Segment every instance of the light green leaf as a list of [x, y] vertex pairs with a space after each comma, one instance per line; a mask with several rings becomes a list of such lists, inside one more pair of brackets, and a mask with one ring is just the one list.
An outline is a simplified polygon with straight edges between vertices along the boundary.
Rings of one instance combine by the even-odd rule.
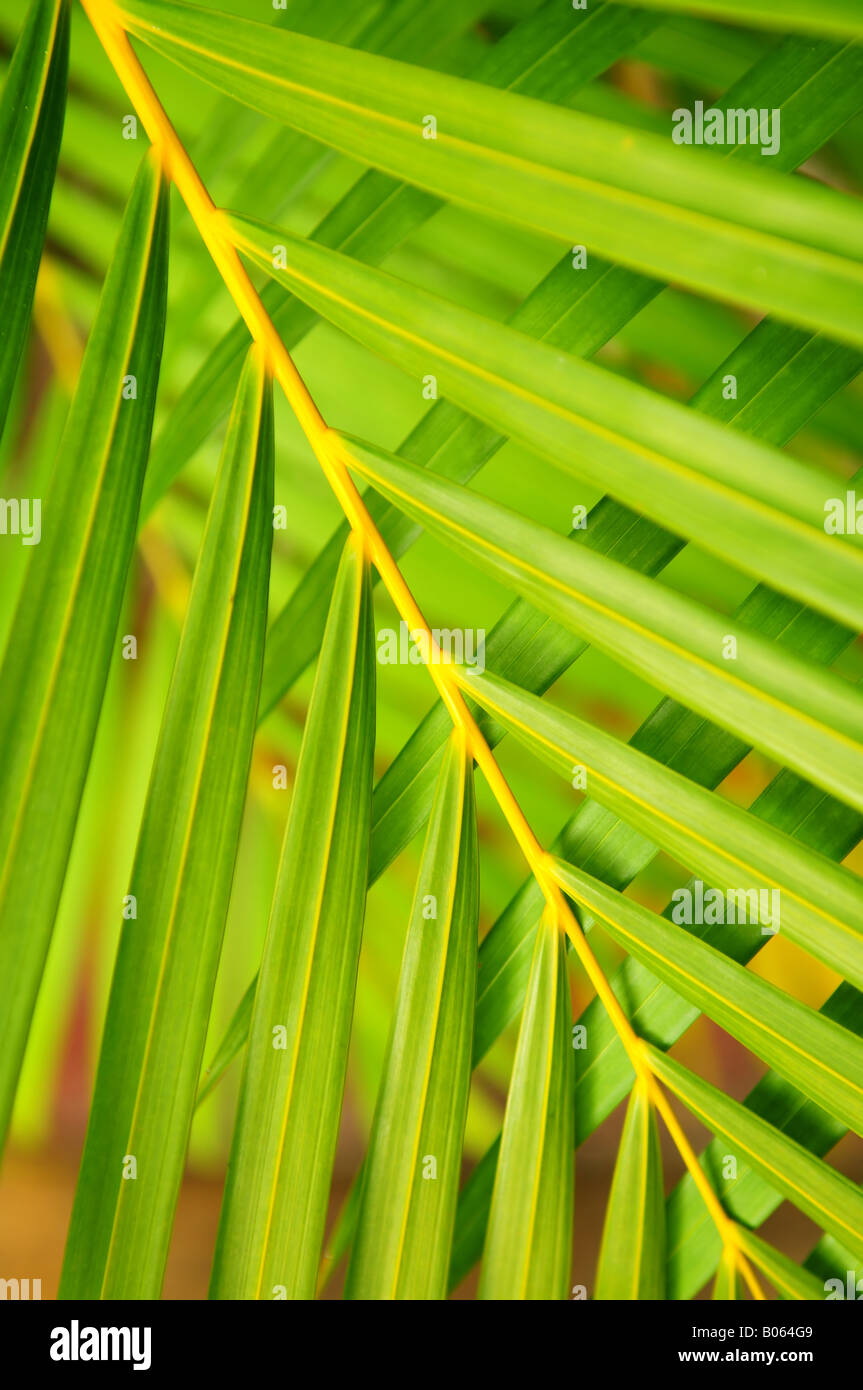
[[66, 0], [33, 0], [15, 51], [0, 101], [0, 434], [3, 428], [27, 331], [42, 249], [63, 126], [68, 63], [69, 13]]
[[644, 1086], [638, 1083], [633, 1090], [626, 1114], [606, 1215], [594, 1296], [597, 1300], [660, 1300], [664, 1298], [665, 1256], [665, 1208], [660, 1147], [655, 1114]]
[[369, 571], [361, 546], [352, 536], [347, 543], [338, 577], [306, 725], [257, 989], [210, 1288], [211, 1298], [224, 1299], [312, 1298], [315, 1292], [345, 1077], [366, 890], [374, 733], [374, 649]]
[[[40, 544], [34, 547], [0, 672], [0, 892], [0, 986], [5, 1035], [0, 1066], [0, 1143], [5, 1132], [30, 1020], [51, 935], [110, 662], [120, 658], [116, 629], [132, 552], [159, 372], [165, 309], [167, 240], [167, 201], [157, 160], [148, 154], [133, 190], [85, 354], [78, 386], [46, 499]], [[136, 378], [137, 397], [123, 384]]]
[[760, 167], [727, 165], [707, 151], [677, 145], [668, 137], [641, 132], [512, 93], [295, 34], [285, 34], [230, 16], [163, 0], [126, 0], [123, 14], [133, 33], [161, 54], [257, 110], [435, 194], [587, 247], [627, 266], [820, 329], [848, 341], [862, 343], [863, 271], [854, 261], [863, 253], [863, 222], [850, 199], [811, 181], [790, 180]]
[[[237, 392], [166, 706], [136, 853], [122, 931], [61, 1285], [61, 1296], [76, 1298], [157, 1298], [160, 1293], [194, 1105], [194, 1098], [230, 894], [252, 750], [265, 635], [272, 527], [273, 430], [271, 385], [259, 352], [252, 349]], [[125, 1170], [128, 1155], [135, 1159], [134, 1181]]]
[[[519, 592], [536, 607], [672, 695], [684, 693], [689, 707], [725, 726], [855, 807], [863, 806], [863, 694], [851, 684], [808, 664], [747, 628], [583, 546], [578, 546], [490, 500], [366, 443], [342, 436], [347, 464], [432, 533]], [[725, 659], [729, 635], [737, 642], [735, 659]]]
[[358, 1222], [344, 1295], [353, 1299], [430, 1299], [446, 1297], [451, 1240], [459, 1184], [462, 1142], [469, 1090], [476, 970], [479, 878], [471, 764], [463, 737], [454, 733], [443, 762], [415, 894], [386, 1061], [365, 1166]]
[[746, 1108], [652, 1046], [646, 1045], [651, 1068], [662, 1083], [709, 1129], [725, 1138], [735, 1152], [755, 1169], [780, 1193], [820, 1226], [856, 1251], [863, 1251], [863, 1194], [855, 1184]]
[[479, 1285], [479, 1297], [487, 1300], [526, 1299], [561, 1299], [567, 1296], [571, 1256], [573, 1197], [573, 1058], [570, 1003], [565, 940], [548, 916], [543, 916], [537, 931], [532, 965], [510, 1084]]

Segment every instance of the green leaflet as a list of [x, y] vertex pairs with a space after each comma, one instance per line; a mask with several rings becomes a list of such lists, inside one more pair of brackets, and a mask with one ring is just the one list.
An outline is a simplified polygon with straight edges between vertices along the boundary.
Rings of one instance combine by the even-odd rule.
[[454, 733], [442, 765], [415, 894], [385, 1068], [379, 1091], [364, 1173], [358, 1220], [344, 1296], [355, 1299], [431, 1299], [446, 1297], [451, 1240], [459, 1185], [462, 1143], [470, 1082], [478, 916], [479, 872], [471, 765], [463, 738]]
[[610, 935], [681, 996], [691, 1002], [805, 1093], [858, 1133], [863, 1133], [863, 1040], [693, 936], [571, 866], [556, 861], [556, 877], [566, 893], [602, 920]]
[[[554, 0], [548, 0], [535, 14], [529, 15], [487, 53], [473, 75], [475, 79], [494, 86], [514, 88], [549, 101], [561, 101], [610, 64], [657, 23], [653, 17], [597, 4], [584, 12], [567, 11]], [[368, 170], [314, 229], [311, 240], [375, 265], [442, 207], [441, 200], [375, 170]], [[241, 320], [221, 340], [197, 374], [155, 440], [142, 507], [145, 516], [185, 462], [222, 418], [226, 393], [231, 391], [237, 364], [246, 348], [247, 328]], [[264, 713], [274, 703], [273, 684], [278, 680], [283, 690], [292, 683], [291, 670], [305, 667], [318, 650], [325, 623], [333, 579], [347, 531], [341, 530], [328, 550], [330, 562], [325, 583], [316, 589], [316, 619], [311, 648], [298, 640], [302, 631], [292, 613], [284, 610], [278, 631], [285, 639], [275, 652], [270, 635], [261, 708]], [[318, 320], [314, 310], [276, 284], [265, 285], [262, 300], [287, 348], [292, 350]], [[392, 13], [391, 54], [403, 58], [411, 30], [397, 29], [397, 14]], [[284, 166], [284, 130], [279, 131], [276, 143], [279, 172]], [[433, 23], [437, 34], [442, 26], [423, 4], [424, 28]], [[242, 207], [256, 204], [240, 189], [232, 205]], [[375, 25], [376, 45], [382, 40], [381, 26]]]
[[195, 1105], [200, 1105], [215, 1087], [227, 1067], [247, 1041], [252, 1014], [257, 983], [257, 975], [255, 975], [236, 1008], [226, 1032], [206, 1069], [202, 1074]]
[[68, 63], [69, 13], [65, 0], [33, 0], [12, 60], [0, 104], [0, 429], [2, 433], [29, 324], [64, 120]]
[[[826, 502], [837, 495], [836, 480], [603, 368], [562, 353], [521, 333], [347, 257], [235, 215], [231, 220], [238, 247], [332, 322], [418, 377], [433, 372], [443, 395], [487, 423], [662, 525], [700, 544], [855, 629], [863, 628], [863, 551], [824, 530]], [[287, 247], [288, 268], [274, 270], [272, 247], [279, 242]]]
[[734, 168], [705, 151], [676, 146], [669, 138], [628, 129], [624, 140], [616, 124], [481, 85], [299, 35], [282, 34], [229, 16], [162, 0], [127, 0], [124, 11], [132, 32], [158, 52], [249, 105], [352, 156], [358, 151], [378, 168], [441, 196], [571, 242], [581, 242], [613, 261], [828, 332], [846, 341], [862, 343], [863, 271], [854, 263], [863, 248], [863, 222], [849, 200], [826, 188], [784, 178], [758, 166]]
[[[156, 159], [148, 154], [134, 187], [102, 295], [46, 500], [40, 545], [34, 547], [0, 672], [0, 866], [0, 974], [5, 1040], [0, 1067], [0, 1141], [4, 1137], [30, 1020], [49, 943], [110, 662], [119, 658], [116, 630], [134, 539], [157, 384], [164, 323], [167, 243], [167, 201]], [[136, 377], [137, 397], [124, 396], [124, 379]]]
[[[702, 14], [711, 15], [737, 23], [763, 27], [774, 27], [783, 31], [793, 29], [806, 33], [848, 35], [863, 38], [863, 20], [855, 0], [821, 0], [814, 6], [807, 0], [697, 0], [697, 5], [693, 7], [692, 0], [625, 0], [626, 4], [667, 11], [689, 11], [695, 7]], [[616, 4], [623, 4], [624, 0], [610, 0]]]
[[781, 1297], [806, 1301], [818, 1301], [824, 1299], [825, 1294], [823, 1282], [752, 1232], [740, 1227], [737, 1232], [739, 1241], [745, 1254], [763, 1271]]
[[[497, 504], [366, 443], [342, 436], [348, 465], [447, 544], [503, 580], [541, 610], [669, 693], [686, 691], [686, 704], [756, 745], [853, 806], [863, 808], [863, 699], [859, 690], [793, 656], [753, 632], [583, 546], [577, 546]], [[735, 660], [723, 659], [729, 633], [738, 642]]]
[[270, 1299], [281, 1291], [289, 1298], [311, 1298], [315, 1290], [345, 1076], [366, 889], [374, 732], [374, 649], [369, 571], [359, 543], [351, 537], [343, 554], [306, 725], [252, 1016], [250, 1035], [211, 1281], [211, 1298]]
[[863, 1249], [863, 1195], [855, 1184], [765, 1122], [669, 1057], [650, 1046], [647, 1050], [651, 1068], [662, 1083], [676, 1095], [708, 1129], [723, 1136], [774, 1188], [824, 1229], [856, 1251]]
[[571, 1256], [573, 1197], [573, 1075], [570, 1002], [565, 940], [547, 916], [543, 916], [537, 931], [532, 964], [507, 1101], [478, 1294], [481, 1299], [561, 1299], [567, 1296]]
[[[799, 844], [717, 794], [703, 788], [572, 714], [491, 675], [465, 669], [461, 676], [463, 686], [491, 716], [569, 780], [575, 767], [583, 771], [590, 796], [715, 886], [744, 896], [730, 900], [730, 921], [742, 912], [746, 921], [759, 923], [767, 932], [781, 929], [797, 944], [863, 989], [863, 885], [858, 876]], [[747, 893], [763, 891], [762, 916]]]
[[[61, 1286], [61, 1297], [158, 1298], [185, 1158], [195, 1093], [231, 887], [253, 741], [264, 644], [272, 530], [272, 389], [259, 352], [252, 350], [241, 379], [227, 435], [154, 762], [130, 886], [136, 916], [124, 921]], [[137, 1161], [133, 1182], [123, 1168], [129, 1154]]]
[[664, 1298], [665, 1258], [665, 1210], [661, 1156], [655, 1114], [644, 1086], [638, 1083], [633, 1090], [627, 1110], [606, 1216], [594, 1295], [597, 1300], [660, 1300]]

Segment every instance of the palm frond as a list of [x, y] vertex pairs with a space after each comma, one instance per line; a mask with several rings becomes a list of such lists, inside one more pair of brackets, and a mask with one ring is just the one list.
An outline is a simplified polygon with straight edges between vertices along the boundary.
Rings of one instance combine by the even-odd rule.
[[[441, 1299], [468, 1291], [485, 1300], [816, 1300], [847, 1295], [863, 1246], [858, 1142], [863, 1132], [863, 829], [861, 311], [861, 23], [851, 0], [634, 0], [570, 6], [557, 0], [286, 1], [264, 25], [232, 1], [8, 0], [0, 20], [0, 752], [0, 1134], [49, 1144], [60, 1082], [92, 1096], [59, 1293], [69, 1299], [150, 1300], [175, 1287], [171, 1246], [185, 1173], [226, 1174], [208, 1288], [211, 1299]], [[609, 1193], [591, 1246], [573, 1175], [589, 1137]], [[786, 1201], [815, 1229], [796, 1246], [783, 1225]], [[66, 1095], [63, 1126], [86, 1125]]]

